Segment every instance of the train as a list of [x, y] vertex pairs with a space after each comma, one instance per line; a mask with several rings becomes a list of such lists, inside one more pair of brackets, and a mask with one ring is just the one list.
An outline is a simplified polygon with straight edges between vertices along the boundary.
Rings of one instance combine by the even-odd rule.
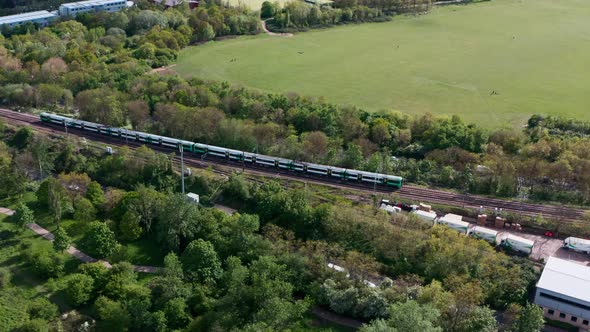
[[241, 163], [244, 167], [273, 168], [281, 172], [288, 172], [303, 176], [321, 177], [333, 181], [355, 182], [368, 185], [389, 188], [393, 190], [401, 189], [403, 185], [403, 178], [399, 176], [377, 173], [304, 162], [288, 159], [253, 153], [205, 144], [183, 140], [115, 127], [107, 126], [87, 121], [80, 120], [44, 112], [40, 114], [40, 120], [45, 123], [63, 126], [67, 128], [72, 128], [112, 137], [178, 150], [191, 153], [200, 157], [211, 156], [229, 161]]

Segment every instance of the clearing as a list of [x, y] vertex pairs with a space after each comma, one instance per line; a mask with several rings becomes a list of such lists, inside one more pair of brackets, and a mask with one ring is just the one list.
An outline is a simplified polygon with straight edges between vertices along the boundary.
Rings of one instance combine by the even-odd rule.
[[495, 0], [486, 3], [437, 7], [429, 15], [397, 17], [391, 22], [344, 26], [296, 34], [293, 38], [278, 38], [265, 35], [249, 36], [186, 48], [181, 52], [175, 70], [184, 75], [231, 82], [265, 91], [298, 93], [309, 96], [323, 96], [330, 102], [356, 105], [369, 110], [394, 109], [413, 114], [428, 112], [445, 115], [459, 114], [466, 120], [486, 127], [519, 126], [534, 112], [590, 120], [590, 96], [587, 92], [590, 82], [587, 54], [590, 54], [590, 2], [581, 0], [520, 0]]

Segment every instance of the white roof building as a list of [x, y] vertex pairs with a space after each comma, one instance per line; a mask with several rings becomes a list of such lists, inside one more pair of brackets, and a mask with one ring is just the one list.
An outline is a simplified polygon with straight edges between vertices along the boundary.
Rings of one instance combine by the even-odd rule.
[[543, 308], [545, 317], [550, 319], [559, 320], [584, 329], [590, 328], [590, 267], [554, 257], [550, 257], [547, 262], [541, 276], [538, 282], [535, 297], [535, 303]]
[[38, 24], [42, 26], [45, 26], [58, 17], [55, 13], [51, 13], [45, 10], [37, 11], [20, 14], [0, 17], [0, 25], [7, 25], [11, 27], [17, 26], [29, 22]]

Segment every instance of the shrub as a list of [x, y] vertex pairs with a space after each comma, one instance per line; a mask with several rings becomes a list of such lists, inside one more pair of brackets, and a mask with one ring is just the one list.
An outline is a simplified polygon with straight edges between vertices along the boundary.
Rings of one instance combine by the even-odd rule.
[[86, 274], [77, 273], [69, 276], [69, 279], [67, 283], [66, 294], [69, 302], [74, 306], [78, 306], [82, 305], [86, 303], [91, 299], [94, 288], [94, 279]]
[[88, 231], [85, 235], [82, 241], [84, 247], [87, 252], [97, 258], [104, 258], [110, 256], [116, 248], [117, 242], [114, 234], [107, 224], [96, 221], [91, 223]]
[[7, 288], [10, 284], [11, 278], [12, 276], [10, 270], [6, 268], [0, 268], [0, 289], [2, 289]]
[[54, 252], [53, 251], [35, 247], [31, 247], [24, 252], [25, 259], [31, 266], [34, 272], [41, 277], [48, 278], [60, 276], [63, 273], [65, 260], [63, 256]]
[[39, 297], [41, 298], [37, 298], [31, 302], [28, 308], [28, 311], [32, 319], [33, 318], [37, 318], [47, 320], [51, 320], [58, 315], [58, 307], [54, 303], [43, 297]]

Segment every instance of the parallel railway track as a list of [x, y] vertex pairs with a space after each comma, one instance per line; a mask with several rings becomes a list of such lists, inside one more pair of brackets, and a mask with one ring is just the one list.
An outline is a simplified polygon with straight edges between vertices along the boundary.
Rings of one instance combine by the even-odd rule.
[[[497, 208], [509, 213], [513, 213], [533, 217], [541, 216], [548, 218], [572, 222], [579, 222], [589, 210], [556, 205], [545, 205], [462, 194], [433, 189], [404, 185], [404, 187], [396, 192], [402, 199], [469, 208], [477, 208], [482, 207], [488, 211]], [[292, 173], [278, 172], [276, 168], [245, 167], [240, 163], [210, 156], [202, 159], [186, 152], [185, 157], [185, 163], [188, 167], [203, 168], [214, 166], [213, 171], [221, 175], [227, 176], [232, 172], [227, 170], [243, 170], [248, 174], [314, 183], [325, 185], [337, 188], [350, 189], [367, 194], [375, 193], [388, 195], [393, 192], [382, 187], [374, 187], [351, 182], [336, 182], [319, 177], [307, 177]], [[64, 136], [65, 128], [42, 123], [37, 116], [8, 110], [0, 109], [0, 116], [8, 123], [19, 126], [27, 125], [38, 131], [53, 135]], [[128, 141], [75, 129], [68, 127], [68, 133], [74, 135], [88, 138], [115, 146], [128, 146], [135, 149], [143, 144], [133, 141]], [[172, 153], [171, 149], [150, 145], [152, 149], [166, 153]], [[174, 165], [180, 165], [180, 158], [178, 154], [173, 160]], [[359, 195], [362, 199], [370, 201], [370, 197]], [[253, 177], [247, 178], [252, 181], [261, 182]]]

